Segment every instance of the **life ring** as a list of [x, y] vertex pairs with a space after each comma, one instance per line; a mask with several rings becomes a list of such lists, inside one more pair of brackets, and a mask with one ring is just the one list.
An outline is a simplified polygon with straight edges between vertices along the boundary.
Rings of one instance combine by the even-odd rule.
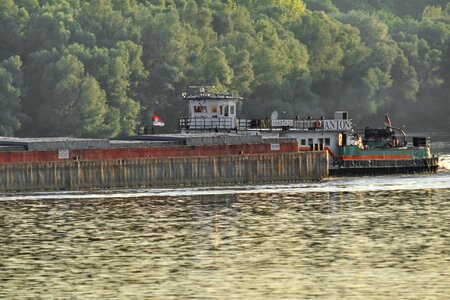
[[320, 120], [316, 120], [315, 122], [314, 120], [314, 127], [317, 128], [321, 128], [322, 126], [322, 122]]

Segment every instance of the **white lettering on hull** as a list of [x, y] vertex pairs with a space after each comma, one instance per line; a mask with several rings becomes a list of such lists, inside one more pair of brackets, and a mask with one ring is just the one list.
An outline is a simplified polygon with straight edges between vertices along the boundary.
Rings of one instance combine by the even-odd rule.
[[323, 129], [326, 130], [349, 130], [353, 127], [352, 126], [351, 120], [345, 119], [341, 119], [343, 120], [325, 120], [323, 123]]
[[262, 119], [259, 126], [261, 128], [278, 128], [287, 127], [303, 129], [308, 129], [315, 128], [316, 130], [331, 131], [347, 131], [352, 129], [352, 120], [348, 119], [340, 119], [318, 120], [304, 120], [282, 119], [274, 119], [270, 120]]

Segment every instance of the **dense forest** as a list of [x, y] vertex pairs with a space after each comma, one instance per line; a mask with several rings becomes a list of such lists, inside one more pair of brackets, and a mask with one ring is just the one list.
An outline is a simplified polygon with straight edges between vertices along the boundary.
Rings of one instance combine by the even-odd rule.
[[148, 122], [153, 113], [165, 118], [167, 131], [175, 131], [178, 118], [186, 115], [186, 105], [179, 96], [191, 85], [214, 85], [218, 91], [228, 91], [245, 97], [239, 109], [242, 117], [266, 117], [276, 109], [282, 117], [331, 115], [335, 110], [348, 110], [358, 125], [382, 125], [383, 115], [389, 113], [395, 126], [405, 125], [409, 131], [450, 131], [450, 2], [437, 0], [116, 0], [0, 0], [0, 136], [45, 136], [110, 137], [133, 134], [138, 124]]

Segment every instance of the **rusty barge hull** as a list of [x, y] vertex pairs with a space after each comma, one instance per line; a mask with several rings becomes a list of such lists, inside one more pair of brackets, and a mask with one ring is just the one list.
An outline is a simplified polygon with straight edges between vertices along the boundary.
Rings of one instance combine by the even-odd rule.
[[[134, 188], [149, 188], [220, 185], [255, 184], [316, 181], [328, 176], [328, 162], [326, 152], [297, 152], [298, 145], [295, 141], [287, 139], [267, 140], [244, 139], [240, 138], [234, 142], [224, 138], [221, 144], [205, 144], [184, 140], [164, 145], [152, 145], [148, 143], [124, 142], [99, 148], [89, 148], [93, 145], [86, 145], [78, 149], [72, 145], [70, 149], [62, 145], [52, 149], [32, 150], [28, 149], [5, 151], [0, 151], [0, 192], [76, 190]], [[29, 144], [23, 147], [34, 148]]]

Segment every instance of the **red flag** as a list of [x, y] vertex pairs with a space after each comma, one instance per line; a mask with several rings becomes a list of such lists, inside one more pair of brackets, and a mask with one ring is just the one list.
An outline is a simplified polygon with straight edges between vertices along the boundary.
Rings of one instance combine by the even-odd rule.
[[152, 115], [153, 121], [153, 126], [164, 126], [165, 124], [165, 123], [162, 119], [162, 118], [156, 115]]

